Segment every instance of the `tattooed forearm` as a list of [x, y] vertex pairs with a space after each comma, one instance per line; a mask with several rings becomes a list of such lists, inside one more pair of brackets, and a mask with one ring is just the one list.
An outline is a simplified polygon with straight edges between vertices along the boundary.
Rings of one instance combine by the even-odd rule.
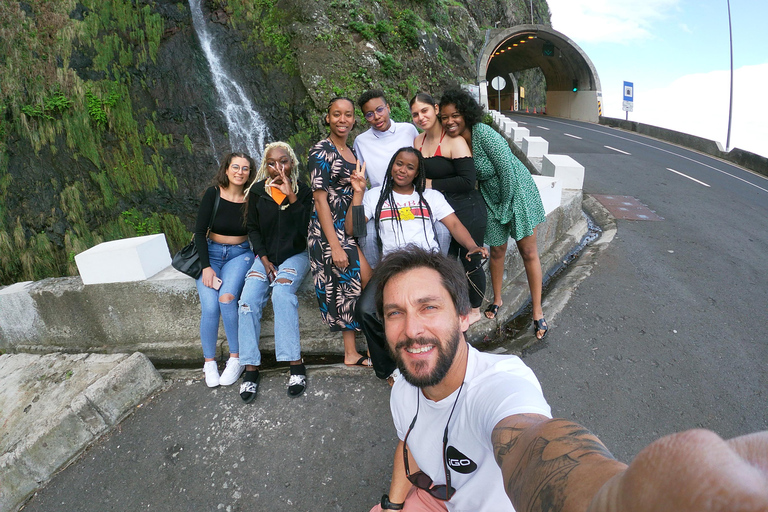
[[528, 417], [521, 415], [508, 418], [497, 425], [493, 432], [492, 437], [496, 459], [503, 472], [506, 490], [518, 511], [559, 511], [566, 510], [568, 499], [568, 488], [572, 474], [584, 464], [615, 460], [605, 446], [590, 432], [580, 425], [564, 420], [543, 420], [538, 416]]

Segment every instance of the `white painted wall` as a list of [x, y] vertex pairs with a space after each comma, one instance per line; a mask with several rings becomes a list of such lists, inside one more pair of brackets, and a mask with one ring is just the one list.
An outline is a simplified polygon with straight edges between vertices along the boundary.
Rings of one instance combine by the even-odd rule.
[[583, 121], [597, 123], [598, 119], [597, 91], [580, 91], [575, 93], [571, 91], [549, 91], [547, 94], [547, 114], [553, 116]]

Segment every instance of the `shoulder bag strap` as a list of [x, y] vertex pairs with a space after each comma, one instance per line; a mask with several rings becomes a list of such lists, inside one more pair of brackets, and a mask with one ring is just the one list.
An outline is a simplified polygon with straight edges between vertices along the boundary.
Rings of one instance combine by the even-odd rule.
[[212, 214], [209, 221], [209, 224], [206, 236], [207, 237], [211, 230], [218, 209], [220, 198], [220, 191], [217, 185], [216, 190], [216, 195], [212, 211]]

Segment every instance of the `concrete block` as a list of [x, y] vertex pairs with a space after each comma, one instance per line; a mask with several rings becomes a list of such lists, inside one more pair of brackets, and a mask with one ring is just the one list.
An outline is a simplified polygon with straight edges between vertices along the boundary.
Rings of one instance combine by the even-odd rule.
[[117, 240], [102, 243], [75, 256], [75, 260], [84, 285], [106, 283], [138, 281], [148, 279], [171, 264], [171, 258], [164, 233]]
[[101, 435], [113, 426], [151, 393], [163, 385], [162, 379], [146, 356], [140, 353], [130, 355], [122, 354], [52, 354], [44, 355], [20, 354], [0, 356], [0, 424], [4, 426], [0, 441], [0, 499], [0, 512], [15, 510], [24, 499]]
[[163, 382], [162, 378], [145, 354], [135, 352], [86, 390], [84, 395], [100, 414], [108, 424], [116, 424], [131, 408], [139, 403], [147, 396], [162, 386]]
[[560, 206], [562, 195], [562, 186], [556, 178], [534, 175], [533, 178], [539, 191], [545, 211], [545, 214], [548, 215], [553, 211]]
[[509, 119], [505, 117], [502, 122], [503, 123], [502, 130], [506, 132], [511, 134], [512, 133], [512, 129], [518, 126], [516, 122]]
[[542, 175], [556, 178], [561, 181], [563, 189], [582, 189], [584, 180], [585, 168], [570, 156], [564, 155], [544, 155], [541, 170]]
[[530, 133], [528, 129], [523, 127], [516, 126], [511, 128], [513, 141], [517, 144], [520, 145], [524, 137], [529, 137]]
[[528, 136], [522, 138], [522, 151], [530, 158], [542, 157], [548, 153], [548, 141], [541, 137], [535, 136]]

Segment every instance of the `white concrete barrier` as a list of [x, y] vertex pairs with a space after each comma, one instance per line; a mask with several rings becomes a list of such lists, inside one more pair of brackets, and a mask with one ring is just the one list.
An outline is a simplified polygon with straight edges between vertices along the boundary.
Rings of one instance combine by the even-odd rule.
[[75, 261], [84, 285], [109, 283], [139, 281], [147, 279], [169, 266], [171, 262], [171, 258], [164, 233], [117, 240], [102, 243], [75, 256]]
[[528, 158], [540, 158], [547, 154], [548, 150], [548, 141], [541, 137], [535, 136], [529, 136], [527, 137], [523, 137], [522, 142], [522, 146], [521, 148]]
[[529, 137], [530, 133], [528, 129], [523, 127], [516, 126], [512, 128], [512, 134], [513, 140], [518, 146], [521, 144], [524, 137]]
[[548, 154], [543, 157], [541, 175], [557, 178], [561, 182], [564, 189], [582, 189], [585, 175], [585, 168], [570, 156], [564, 155], [552, 155]]
[[532, 176], [537, 187], [542, 200], [546, 215], [549, 215], [553, 211], [560, 206], [562, 195], [562, 186], [556, 178], [534, 175]]

